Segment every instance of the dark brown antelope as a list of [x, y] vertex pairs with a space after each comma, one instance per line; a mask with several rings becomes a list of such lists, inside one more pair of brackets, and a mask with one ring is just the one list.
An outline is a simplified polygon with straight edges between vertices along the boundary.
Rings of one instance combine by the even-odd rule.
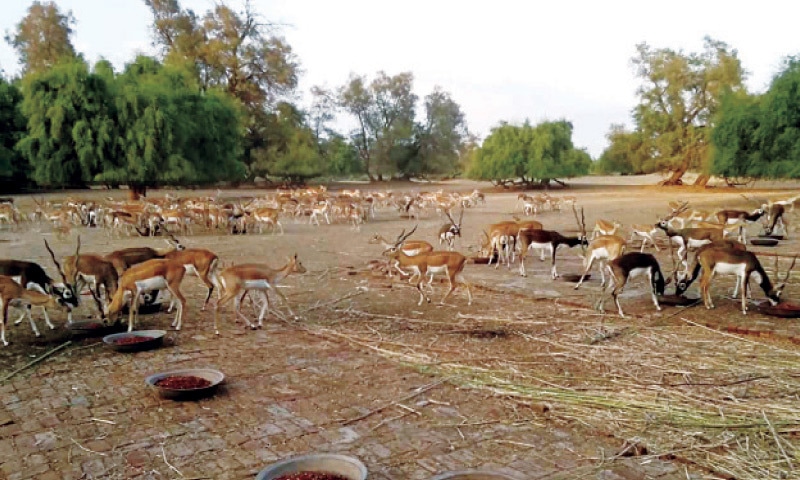
[[458, 222], [454, 221], [447, 209], [444, 212], [451, 223], [442, 226], [439, 231], [439, 244], [446, 244], [449, 251], [454, 251], [455, 237], [461, 237], [461, 226], [463, 218], [464, 210], [462, 207]]
[[[618, 298], [619, 294], [627, 283], [629, 279], [641, 276], [645, 276], [648, 280], [652, 299], [657, 311], [661, 310], [658, 300], [658, 296], [663, 296], [667, 285], [671, 279], [665, 279], [658, 262], [652, 254], [637, 252], [628, 252], [609, 262], [606, 268], [611, 278], [609, 287], [620, 316], [625, 317]], [[605, 292], [603, 292], [596, 306], [604, 313]]]
[[566, 245], [571, 248], [580, 245], [585, 253], [585, 249], [589, 244], [587, 238], [583, 208], [581, 208], [581, 216], [579, 220], [577, 211], [573, 205], [573, 212], [581, 233], [577, 236], [567, 237], [555, 231], [536, 229], [538, 230], [529, 229], [519, 230], [518, 241], [520, 245], [520, 275], [526, 276], [524, 264], [524, 259], [529, 249], [533, 248], [546, 249], [550, 251], [551, 259], [551, 275], [554, 280], [558, 277], [556, 266], [556, 256], [558, 247], [562, 245]]

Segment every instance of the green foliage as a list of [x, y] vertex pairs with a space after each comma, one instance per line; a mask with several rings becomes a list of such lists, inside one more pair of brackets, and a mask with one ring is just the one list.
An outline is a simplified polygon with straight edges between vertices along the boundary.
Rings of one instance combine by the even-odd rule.
[[70, 63], [63, 63], [41, 73], [28, 75], [24, 80], [22, 110], [27, 119], [28, 133], [17, 145], [20, 152], [31, 164], [33, 180], [46, 185], [82, 185], [91, 180], [100, 171], [111, 152], [115, 129], [113, 115], [110, 109], [112, 99], [105, 82], [100, 76], [90, 73], [84, 62], [75, 61]]
[[21, 111], [22, 95], [19, 89], [0, 76], [0, 180], [14, 180], [24, 182], [28, 173], [27, 163], [15, 148], [16, 144], [25, 136], [26, 127], [25, 118]]
[[432, 93], [425, 97], [425, 123], [419, 127], [416, 135], [418, 148], [416, 158], [417, 162], [404, 168], [404, 172], [416, 175], [444, 174], [453, 175], [461, 170], [460, 159], [460, 152], [468, 134], [464, 115], [459, 105], [452, 99], [450, 95], [437, 87]]
[[304, 115], [292, 104], [283, 102], [278, 105], [276, 112], [267, 116], [267, 127], [265, 132], [264, 147], [253, 152], [254, 162], [251, 166], [251, 174], [256, 175], [263, 175], [274, 176], [299, 181], [322, 175], [325, 171], [323, 156], [321, 154], [313, 131], [305, 125]]
[[553, 122], [543, 122], [535, 126], [529, 124], [515, 125], [504, 123], [494, 129], [475, 153], [468, 174], [469, 178], [505, 183], [520, 179], [525, 183], [540, 182], [545, 183], [554, 178], [568, 178], [588, 173], [591, 163], [591, 157], [585, 151], [575, 149], [572, 142], [572, 124], [564, 120]]
[[[670, 170], [674, 173], [668, 183], [678, 183], [682, 175], [691, 168], [708, 171], [709, 156], [708, 152], [709, 136], [713, 126], [712, 122], [723, 92], [743, 90], [744, 73], [736, 51], [729, 48], [726, 44], [706, 37], [704, 43], [704, 50], [700, 53], [686, 53], [669, 49], [653, 49], [644, 43], [637, 46], [637, 54], [632, 61], [642, 82], [637, 92], [639, 103], [634, 110], [635, 131], [643, 143], [642, 148], [634, 150], [636, 156], [646, 153], [650, 160], [644, 163], [640, 157], [627, 160], [633, 165], [642, 163], [642, 171], [659, 170]], [[627, 150], [627, 145], [617, 149], [617, 153]], [[627, 143], [631, 139], [618, 137]]]
[[609, 146], [603, 152], [594, 166], [594, 172], [600, 174], [610, 174], [614, 173], [627, 174], [634, 174], [651, 173], [656, 171], [654, 158], [650, 154], [640, 131], [628, 131], [621, 125], [612, 125], [611, 129], [607, 136]]
[[326, 164], [328, 174], [334, 176], [350, 176], [364, 174], [364, 169], [362, 163], [359, 158], [358, 152], [354, 145], [353, 145], [340, 135], [332, 135], [330, 138], [321, 142], [321, 147]]
[[54, 1], [41, 2], [34, 0], [28, 10], [27, 14], [17, 25], [14, 33], [7, 33], [5, 39], [17, 52], [25, 73], [42, 72], [62, 61], [72, 61], [77, 57], [70, 38], [73, 32], [72, 28], [75, 24], [75, 20], [71, 12], [62, 15]]
[[724, 97], [717, 124], [712, 135], [714, 150], [713, 173], [728, 177], [773, 178], [800, 178], [800, 92], [800, 59], [788, 58], [782, 72], [776, 76], [767, 92], [760, 96], [753, 96], [730, 94]]

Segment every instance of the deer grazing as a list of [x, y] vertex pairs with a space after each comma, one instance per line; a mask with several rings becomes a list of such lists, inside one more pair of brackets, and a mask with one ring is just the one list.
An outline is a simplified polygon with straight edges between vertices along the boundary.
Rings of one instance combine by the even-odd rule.
[[778, 203], [774, 203], [766, 206], [767, 221], [765, 227], [765, 233], [772, 236], [774, 232], [776, 232], [778, 227], [780, 227], [783, 235], [788, 238], [788, 230], [787, 225], [784, 219], [784, 215], [786, 210], [784, 205]]
[[[63, 298], [32, 290], [28, 290], [9, 276], [4, 275], [0, 275], [0, 310], [2, 310], [2, 322], [0, 325], [0, 339], [5, 347], [9, 342], [6, 340], [5, 329], [7, 323], [9, 306], [13, 305], [21, 307], [26, 307], [27, 314], [34, 332], [35, 336], [39, 337], [40, 333], [30, 317], [30, 306], [38, 306], [44, 309], [50, 308], [65, 309], [69, 309], [72, 307], [65, 302]], [[48, 323], [51, 329], [54, 328]]]
[[518, 240], [520, 247], [520, 276], [526, 276], [524, 264], [524, 259], [529, 249], [532, 248], [546, 249], [550, 251], [551, 257], [551, 275], [553, 280], [559, 277], [556, 267], [556, 258], [558, 246], [565, 245], [571, 248], [580, 245], [584, 251], [588, 245], [583, 208], [581, 208], [581, 216], [579, 220], [577, 211], [573, 205], [573, 212], [580, 231], [578, 236], [567, 237], [555, 231], [536, 229], [525, 229], [519, 231]]
[[[677, 282], [676, 291], [677, 295], [683, 294], [702, 272], [700, 279], [701, 296], [707, 309], [712, 309], [714, 306], [710, 291], [711, 282], [715, 274], [728, 275], [736, 275], [737, 279], [736, 289], [741, 288], [741, 307], [743, 315], [747, 313], [747, 287], [750, 277], [754, 275], [771, 305], [777, 305], [780, 301], [780, 297], [791, 272], [795, 265], [797, 257], [793, 259], [784, 279], [776, 278], [780, 283], [776, 288], [772, 283], [755, 254], [733, 245], [727, 244], [715, 244], [701, 249], [697, 252], [690, 277], [685, 276]], [[777, 263], [776, 257], [776, 277], [778, 276]]]
[[400, 267], [405, 267], [414, 272], [411, 279], [416, 278], [416, 287], [420, 295], [418, 305], [422, 305], [423, 300], [432, 301], [422, 292], [421, 285], [427, 273], [431, 272], [431, 279], [434, 273], [443, 273], [449, 278], [449, 290], [442, 300], [441, 305], [452, 294], [459, 282], [464, 284], [468, 295], [468, 305], [472, 304], [472, 298], [470, 285], [460, 277], [466, 262], [466, 257], [458, 252], [442, 251], [436, 251], [421, 253], [415, 256], [407, 256], [400, 248], [386, 250], [383, 255], [397, 261]]
[[[46, 240], [45, 245], [64, 283], [57, 283], [47, 275], [43, 268], [39, 264], [32, 262], [6, 259], [0, 260], [0, 275], [8, 276], [27, 289], [36, 291], [40, 293], [57, 297], [60, 304], [66, 307], [69, 313], [68, 321], [71, 321], [71, 310], [79, 305], [79, 296], [73, 284], [68, 281], [55, 256]], [[30, 312], [32, 306], [41, 306], [43, 311], [46, 324], [51, 330], [55, 328], [50, 319], [45, 305], [27, 303], [25, 312], [13, 323], [18, 324], [27, 316], [32, 329], [37, 336], [39, 336], [38, 329], [32, 319]], [[79, 252], [80, 244], [77, 249]]]
[[296, 255], [288, 258], [287, 264], [279, 269], [275, 269], [263, 264], [241, 264], [226, 268], [219, 273], [218, 277], [222, 294], [216, 303], [214, 318], [214, 325], [215, 333], [219, 336], [218, 323], [218, 314], [219, 308], [234, 298], [233, 318], [235, 323], [237, 316], [242, 318], [251, 330], [257, 327], [240, 311], [241, 301], [248, 292], [255, 291], [261, 293], [263, 300], [263, 305], [258, 317], [258, 328], [262, 326], [263, 319], [269, 308], [268, 290], [272, 290], [280, 297], [287, 306], [291, 315], [294, 315], [285, 296], [278, 290], [278, 284], [285, 278], [293, 273], [305, 274], [306, 270]]
[[[644, 276], [648, 279], [650, 287], [652, 300], [657, 310], [661, 310], [658, 300], [658, 296], [664, 296], [666, 285], [670, 283], [671, 278], [666, 280], [655, 257], [651, 254], [638, 252], [630, 252], [622, 255], [609, 262], [606, 267], [611, 279], [609, 287], [620, 316], [625, 317], [618, 298], [619, 294], [627, 283], [629, 279]], [[604, 313], [605, 291], [604, 291], [596, 306]]]
[[166, 288], [175, 300], [179, 300], [178, 311], [172, 325], [176, 330], [180, 330], [182, 322], [182, 315], [185, 308], [186, 299], [180, 291], [180, 285], [186, 272], [184, 265], [180, 263], [164, 259], [154, 259], [134, 265], [124, 272], [119, 279], [119, 286], [112, 299], [111, 303], [105, 307], [106, 317], [113, 322], [125, 304], [126, 293], [130, 294], [130, 302], [128, 326], [128, 332], [132, 331], [138, 316], [138, 302], [142, 293], [149, 292]]

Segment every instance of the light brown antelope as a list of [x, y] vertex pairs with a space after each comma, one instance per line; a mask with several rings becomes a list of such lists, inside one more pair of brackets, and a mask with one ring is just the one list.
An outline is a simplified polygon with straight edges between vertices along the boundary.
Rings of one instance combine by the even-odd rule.
[[[416, 231], [417, 225], [407, 234], [403, 230], [394, 243], [387, 242], [382, 236], [376, 234], [369, 240], [368, 244], [381, 244], [385, 251], [401, 250], [406, 256], [412, 256], [433, 251], [433, 247], [429, 242], [418, 240], [406, 240]], [[395, 261], [390, 262], [389, 275], [391, 278], [393, 270], [397, 270], [402, 276], [409, 276], [410, 274], [401, 269], [399, 265], [399, 261]]]
[[629, 241], [632, 242], [638, 236], [643, 238], [640, 250], [642, 253], [649, 239], [652, 244], [658, 253], [659, 248], [653, 237], [660, 229], [659, 227], [649, 224], [633, 224], [631, 227], [631, 237]]
[[145, 261], [153, 259], [162, 258], [173, 251], [182, 250], [185, 248], [172, 234], [169, 234], [169, 240], [165, 240], [169, 246], [167, 249], [157, 249], [149, 247], [133, 247], [117, 250], [105, 256], [106, 260], [111, 262], [115, 267], [120, 275], [126, 270], [132, 266]]
[[622, 225], [619, 221], [607, 221], [602, 219], [598, 219], [595, 224], [592, 235], [592, 239], [596, 238], [599, 235], [615, 235]]
[[128, 269], [120, 276], [118, 288], [109, 305], [105, 307], [106, 317], [112, 321], [116, 320], [125, 303], [127, 293], [130, 299], [128, 331], [132, 331], [138, 316], [139, 299], [142, 293], [163, 289], [167, 289], [172, 296], [179, 301], [178, 310], [172, 325], [176, 330], [181, 330], [182, 316], [185, 308], [186, 300], [180, 290], [180, 286], [186, 272], [183, 264], [165, 259], [153, 259], [135, 265]]
[[[201, 312], [205, 310], [216, 284], [216, 274], [218, 263], [218, 256], [210, 250], [197, 248], [190, 248], [167, 252], [162, 258], [178, 264], [183, 265], [187, 273], [197, 276], [207, 288], [207, 295], [202, 307]], [[174, 305], [174, 297], [173, 299], [167, 312], [171, 312]]]
[[[722, 245], [724, 246], [712, 246], [698, 251], [693, 265], [691, 277], [678, 283], [676, 294], [681, 295], [695, 281], [702, 270], [700, 281], [701, 296], [707, 309], [712, 309], [714, 306], [710, 291], [711, 282], [715, 274], [730, 275], [737, 275], [737, 288], [741, 288], [741, 307], [743, 315], [747, 313], [747, 285], [751, 276], [755, 276], [757, 281], [764, 292], [770, 304], [777, 305], [780, 301], [780, 297], [796, 261], [795, 257], [783, 281], [777, 287], [773, 286], [767, 274], [755, 254], [751, 252]], [[776, 259], [776, 276], [777, 274], [777, 257]]]
[[416, 287], [420, 295], [418, 305], [422, 305], [424, 299], [430, 304], [430, 298], [423, 293], [421, 285], [429, 271], [431, 274], [442, 273], [448, 277], [449, 283], [449, 290], [440, 303], [444, 304], [445, 300], [452, 294], [459, 282], [464, 284], [468, 295], [468, 305], [472, 304], [471, 285], [460, 277], [466, 262], [466, 257], [458, 252], [440, 251], [421, 253], [415, 256], [408, 256], [399, 249], [385, 251], [383, 255], [398, 261], [401, 267], [405, 267], [414, 272], [412, 278], [417, 277]]
[[51, 308], [64, 309], [68, 310], [70, 307], [66, 306], [61, 298], [44, 293], [27, 289], [15, 281], [12, 277], [4, 275], [0, 275], [0, 310], [2, 310], [2, 323], [0, 323], [0, 339], [5, 347], [9, 344], [6, 339], [5, 330], [8, 318], [8, 309], [12, 305], [25, 308], [28, 313], [29, 319], [36, 336], [40, 336], [39, 332], [32, 320], [30, 320], [30, 306], [38, 306], [44, 309]]
[[625, 239], [616, 235], [601, 235], [591, 241], [587, 249], [587, 254], [584, 258], [585, 269], [574, 289], [579, 289], [585, 278], [591, 269], [594, 262], [598, 260], [601, 277], [601, 287], [605, 287], [606, 282], [605, 273], [605, 267], [607, 263], [623, 254], [627, 243]]
[[248, 327], [255, 330], [256, 326], [240, 311], [241, 301], [248, 292], [255, 291], [259, 292], [263, 298], [263, 305], [258, 317], [258, 327], [263, 326], [263, 319], [269, 308], [268, 290], [272, 290], [280, 297], [287, 306], [291, 315], [295, 315], [285, 296], [280, 292], [278, 285], [283, 279], [293, 273], [305, 274], [306, 270], [296, 255], [288, 258], [287, 264], [279, 269], [275, 269], [263, 264], [242, 264], [229, 267], [221, 271], [218, 276], [222, 295], [216, 303], [214, 317], [214, 325], [215, 333], [219, 336], [218, 323], [218, 313], [220, 308], [232, 299], [234, 300], [233, 317], [235, 323], [237, 316], [244, 320]]
[[[679, 245], [678, 256], [683, 262], [686, 262], [686, 256], [689, 249], [693, 249], [712, 242], [724, 239], [724, 230], [720, 228], [683, 228], [675, 230], [670, 225], [670, 221], [683, 210], [680, 209], [675, 211], [670, 215], [659, 221], [655, 226], [663, 230], [667, 235], [670, 241]], [[684, 204], [683, 209], [688, 208]]]

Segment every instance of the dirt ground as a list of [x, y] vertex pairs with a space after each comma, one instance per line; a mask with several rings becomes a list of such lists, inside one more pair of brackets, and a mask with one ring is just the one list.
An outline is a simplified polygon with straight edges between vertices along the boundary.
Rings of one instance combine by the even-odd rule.
[[[380, 246], [366, 243], [374, 232], [390, 238], [418, 223], [383, 209], [358, 232], [344, 224], [315, 226], [284, 220], [285, 235], [225, 235], [203, 231], [180, 239], [186, 246], [213, 249], [225, 264], [257, 261], [280, 267], [295, 252], [309, 272], [286, 279], [284, 291], [299, 317], [292, 319], [283, 305], [261, 330], [247, 331], [224, 311], [220, 337], [213, 335], [212, 313], [199, 311], [206, 291], [196, 277], [186, 277], [182, 289], [189, 301], [182, 332], [170, 332], [165, 348], [132, 354], [111, 352], [96, 338], [77, 335], [64, 328], [64, 314], [54, 314], [57, 328], [36, 339], [26, 324], [8, 325], [10, 345], [0, 349], [0, 478], [253, 478], [262, 467], [287, 456], [324, 451], [355, 455], [367, 465], [371, 479], [427, 479], [445, 471], [478, 468], [501, 471], [514, 478], [684, 479], [689, 478], [799, 478], [800, 410], [797, 406], [800, 327], [795, 321], [738, 311], [738, 302], [728, 299], [734, 278], [718, 277], [713, 287], [716, 309], [666, 307], [657, 313], [641, 280], [628, 285], [621, 299], [628, 318], [619, 318], [609, 299], [605, 316], [592, 308], [601, 291], [597, 273], [577, 292], [569, 282], [549, 279], [549, 265], [528, 257], [526, 279], [512, 269], [467, 264], [464, 277], [472, 283], [474, 302], [470, 307], [461, 288], [443, 306], [437, 305], [447, 285], [435, 282], [431, 305], [417, 306], [418, 295], [407, 282], [370, 271], [368, 261], [380, 258]], [[571, 189], [549, 193], [576, 195], [590, 229], [597, 218], [631, 223], [654, 223], [672, 200], [688, 200], [695, 209], [752, 208], [736, 189], [665, 189], [594, 178], [577, 180]], [[76, 233], [80, 233], [84, 252], [106, 253], [127, 246], [160, 245], [162, 240], [145, 238], [110, 239], [97, 229], [76, 229], [68, 241], [58, 241], [46, 225], [0, 232], [0, 257], [34, 260], [55, 274], [41, 238], [49, 238], [59, 256], [73, 253]], [[162, 400], [143, 383], [146, 374], [177, 367], [212, 367], [226, 373], [226, 383], [216, 396], [196, 402]], [[482, 227], [515, 214], [516, 192], [488, 193], [486, 205], [466, 210], [458, 250], [464, 253], [479, 242]], [[549, 229], [575, 233], [572, 211], [541, 213], [537, 219]], [[581, 267], [580, 248], [558, 251], [559, 273], [578, 273]], [[421, 218], [415, 237], [435, 243], [442, 217]], [[798, 185], [766, 185], [751, 195], [776, 200], [790, 197]], [[798, 251], [794, 228], [776, 248], [753, 247], [752, 251], [792, 255]], [[392, 185], [393, 190], [473, 189], [477, 184], [458, 182], [444, 185]], [[165, 312], [142, 316], [139, 328], [168, 328], [173, 316]], [[5, 381], [7, 375], [68, 340], [71, 344]], [[783, 297], [800, 301], [796, 272]], [[108, 197], [105, 191], [69, 193], [79, 198]], [[657, 254], [664, 271], [672, 270], [666, 250]], [[16, 197], [24, 212], [34, 205], [29, 197]], [[85, 317], [93, 307], [90, 298], [78, 312]], [[225, 195], [254, 195], [260, 192], [242, 189]], [[178, 195], [198, 195], [210, 192], [179, 190]], [[773, 257], [761, 258], [772, 275]], [[754, 300], [763, 300], [763, 293], [754, 285]]]

